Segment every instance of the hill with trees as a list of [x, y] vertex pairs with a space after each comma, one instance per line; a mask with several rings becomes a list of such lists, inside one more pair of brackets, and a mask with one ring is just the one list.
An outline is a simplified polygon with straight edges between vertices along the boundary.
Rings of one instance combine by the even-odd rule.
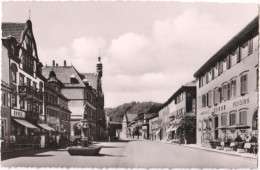
[[105, 112], [107, 117], [108, 115], [111, 119], [111, 121], [118, 122], [122, 122], [124, 114], [130, 114], [147, 113], [152, 113], [159, 109], [159, 108], [161, 105], [160, 103], [150, 102], [134, 102], [134, 101], [130, 103], [126, 103], [119, 106], [115, 108], [105, 108]]

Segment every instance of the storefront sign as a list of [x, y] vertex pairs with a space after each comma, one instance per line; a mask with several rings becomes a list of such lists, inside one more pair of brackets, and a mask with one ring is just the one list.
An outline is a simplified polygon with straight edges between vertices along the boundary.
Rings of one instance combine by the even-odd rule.
[[11, 112], [11, 116], [14, 117], [21, 118], [25, 118], [25, 112], [21, 111], [15, 110], [12, 109]]
[[243, 99], [236, 101], [233, 102], [233, 107], [236, 107], [250, 103], [249, 102], [249, 98], [245, 98], [247, 99]]
[[223, 106], [215, 107], [214, 110], [215, 114], [217, 112], [224, 111], [226, 109], [226, 105], [221, 105]]

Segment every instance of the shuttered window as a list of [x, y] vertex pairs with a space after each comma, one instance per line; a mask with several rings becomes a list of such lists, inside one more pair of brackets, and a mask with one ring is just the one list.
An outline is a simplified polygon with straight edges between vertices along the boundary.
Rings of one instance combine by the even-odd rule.
[[253, 39], [252, 39], [248, 41], [249, 45], [248, 43], [248, 54], [251, 54], [253, 51]]
[[247, 111], [245, 110], [241, 111], [240, 111], [239, 115], [240, 113], [240, 118], [239, 121], [240, 119], [239, 123], [242, 124], [247, 124]]
[[213, 96], [214, 101], [213, 101], [216, 106], [219, 102], [219, 95], [218, 88], [215, 88], [214, 91], [214, 98]]
[[236, 49], [237, 55], [237, 62], [238, 64], [241, 60], [241, 51], [239, 46], [237, 50]]
[[206, 107], [207, 99], [207, 98], [206, 94], [203, 94], [202, 97], [202, 107]]
[[221, 126], [227, 126], [228, 125], [227, 122], [227, 114], [222, 114], [221, 117]]
[[241, 95], [243, 95], [247, 93], [247, 74], [245, 74], [240, 77], [240, 81], [241, 87], [240, 86], [241, 90]]
[[232, 97], [236, 96], [236, 79], [235, 79], [231, 81], [231, 95]]
[[232, 126], [236, 124], [236, 113], [231, 113], [230, 116], [230, 126]]
[[207, 102], [208, 100], [208, 106], [211, 107], [212, 105], [212, 91], [209, 91], [208, 93], [208, 97]]
[[228, 95], [228, 84], [224, 84], [222, 88], [222, 93], [224, 102], [226, 99], [227, 101]]

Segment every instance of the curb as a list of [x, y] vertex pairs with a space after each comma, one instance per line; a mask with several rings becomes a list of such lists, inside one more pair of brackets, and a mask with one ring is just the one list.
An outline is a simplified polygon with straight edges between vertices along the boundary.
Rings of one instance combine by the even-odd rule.
[[216, 150], [204, 148], [199, 147], [195, 147], [187, 145], [180, 144], [180, 145], [176, 143], [168, 143], [154, 140], [150, 140], [150, 141], [159, 142], [157, 143], [167, 144], [179, 146], [191, 148], [198, 149], [206, 151], [218, 153], [223, 154], [234, 156], [247, 158], [248, 159], [258, 160], [258, 157], [252, 157], [244, 155], [229, 153], [231, 152], [220, 152]]

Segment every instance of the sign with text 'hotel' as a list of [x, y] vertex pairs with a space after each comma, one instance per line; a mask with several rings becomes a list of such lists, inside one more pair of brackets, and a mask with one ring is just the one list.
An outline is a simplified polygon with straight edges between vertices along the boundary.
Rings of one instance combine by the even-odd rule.
[[25, 112], [17, 110], [13, 110], [12, 108], [11, 112], [11, 116], [14, 117], [21, 118], [25, 118]]

